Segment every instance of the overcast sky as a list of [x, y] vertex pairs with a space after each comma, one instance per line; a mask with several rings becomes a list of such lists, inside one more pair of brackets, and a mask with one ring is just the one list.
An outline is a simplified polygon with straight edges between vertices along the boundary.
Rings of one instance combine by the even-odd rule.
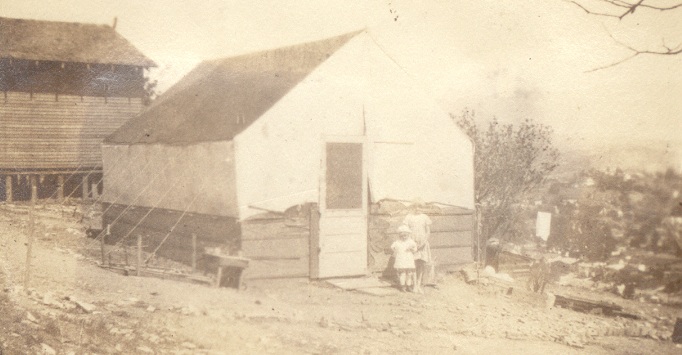
[[682, 44], [682, 9], [665, 13], [643, 9], [621, 21], [587, 15], [575, 5], [563, 0], [491, 1], [478, 0], [456, 1], [314, 1], [198, 0], [171, 1], [157, 0], [27, 0], [17, 1], [1, 0], [0, 16], [65, 21], [111, 24], [118, 16], [117, 31], [160, 65], [153, 73], [162, 89], [166, 89], [202, 59], [233, 55], [328, 37], [367, 27], [390, 56], [432, 93], [445, 110], [457, 114], [466, 107], [475, 109], [480, 118], [496, 116], [505, 121], [531, 118], [554, 127], [558, 145], [592, 149], [606, 145], [643, 144], [676, 154], [679, 165], [682, 146], [682, 56], [640, 56], [614, 67], [594, 72], [588, 71], [624, 58], [631, 53], [609, 36], [642, 49], [660, 49], [663, 43], [672, 47]]

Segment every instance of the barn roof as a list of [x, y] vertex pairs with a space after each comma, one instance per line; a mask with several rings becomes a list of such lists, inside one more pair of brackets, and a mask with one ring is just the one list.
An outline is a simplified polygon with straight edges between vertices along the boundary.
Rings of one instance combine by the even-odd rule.
[[68, 62], [110, 64], [150, 67], [156, 66], [154, 62], [144, 55], [110, 26], [104, 25], [19, 19], [0, 17], [0, 58], [13, 58], [17, 59]]
[[230, 140], [256, 120], [313, 71], [317, 67], [352, 38], [360, 31], [318, 41], [248, 54], [235, 57], [204, 61], [154, 102], [149, 109], [136, 118], [132, 119], [105, 140], [106, 143], [119, 144], [152, 143], [177, 144], [187, 144], [210, 141]]

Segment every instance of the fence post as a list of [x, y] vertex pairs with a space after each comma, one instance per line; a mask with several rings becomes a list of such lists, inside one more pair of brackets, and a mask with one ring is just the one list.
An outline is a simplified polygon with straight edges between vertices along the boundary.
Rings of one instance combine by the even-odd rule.
[[34, 212], [37, 194], [37, 187], [35, 183], [35, 177], [31, 177], [31, 202], [29, 212], [29, 232], [27, 238], [27, 243], [26, 262], [24, 283], [24, 287], [29, 288], [30, 278], [32, 251], [32, 247], [34, 236], [35, 227]]
[[36, 198], [37, 200], [37, 177], [35, 176], [31, 176], [30, 179], [31, 193], [31, 195], [32, 207], [35, 203]]
[[58, 175], [57, 178], [58, 182], [57, 183], [57, 199], [60, 203], [61, 202], [64, 200], [64, 183], [65, 185], [64, 176], [62, 175]]
[[6, 175], [5, 178], [6, 201], [6, 202], [11, 203], [13, 202], [12, 181], [12, 176], [10, 175]]
[[82, 178], [82, 198], [83, 200], [87, 199], [89, 194], [88, 189], [88, 176], [86, 175], [85, 174]]
[[109, 234], [110, 236], [110, 226], [108, 223], [106, 226], [106, 232], [103, 234], [101, 239], [100, 240], [100, 244], [102, 261], [102, 265], [106, 264], [105, 263], [105, 239]]

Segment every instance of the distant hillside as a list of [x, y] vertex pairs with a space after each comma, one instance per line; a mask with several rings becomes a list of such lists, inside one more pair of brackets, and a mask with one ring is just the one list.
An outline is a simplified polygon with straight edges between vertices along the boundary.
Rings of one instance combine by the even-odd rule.
[[620, 168], [623, 170], [642, 170], [650, 172], [663, 171], [671, 167], [682, 172], [682, 156], [679, 151], [670, 149], [641, 145], [615, 145], [609, 147], [591, 150], [585, 149], [575, 149], [567, 148], [561, 149], [560, 165], [554, 175], [561, 176], [592, 168], [601, 169], [611, 168], [612, 169]]

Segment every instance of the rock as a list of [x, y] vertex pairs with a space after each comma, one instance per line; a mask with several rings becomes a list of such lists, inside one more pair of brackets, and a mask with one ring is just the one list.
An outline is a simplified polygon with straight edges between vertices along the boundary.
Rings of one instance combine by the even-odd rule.
[[192, 315], [196, 316], [201, 314], [200, 310], [194, 306], [192, 305], [188, 305], [190, 306], [184, 307], [181, 309], [181, 313], [184, 315]]
[[44, 343], [41, 343], [41, 354], [50, 355], [56, 355], [57, 352], [51, 347], [48, 345]]
[[146, 311], [151, 313], [155, 311], [156, 309], [156, 308], [150, 305], [146, 310]]
[[328, 319], [323, 316], [318, 323], [322, 328], [328, 328], [331, 324], [331, 323]]
[[41, 301], [44, 305], [54, 305], [55, 301], [56, 302], [53, 296], [52, 292], [48, 292], [44, 294]]
[[27, 320], [31, 321], [30, 322], [36, 323], [39, 321], [29, 312], [27, 312], [26, 316]]
[[97, 308], [93, 305], [82, 301], [74, 301], [77, 307], [81, 309], [87, 313], [91, 313]]

